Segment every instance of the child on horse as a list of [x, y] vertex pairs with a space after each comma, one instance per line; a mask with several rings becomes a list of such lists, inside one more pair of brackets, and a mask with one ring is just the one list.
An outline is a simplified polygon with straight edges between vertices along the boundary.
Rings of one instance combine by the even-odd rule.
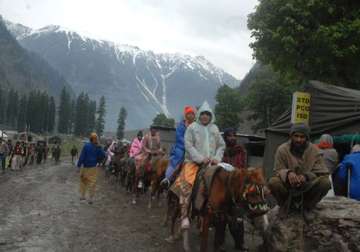
[[185, 135], [185, 162], [179, 176], [176, 181], [176, 186], [180, 187], [181, 225], [181, 229], [188, 229], [190, 225], [188, 216], [188, 212], [192, 190], [197, 174], [200, 168], [205, 169], [211, 165], [217, 165], [222, 160], [225, 147], [225, 143], [218, 128], [214, 123], [215, 117], [210, 107], [207, 102], [205, 102], [198, 111], [196, 121], [187, 128]]
[[182, 163], [184, 161], [185, 151], [185, 147], [184, 138], [186, 130], [190, 124], [191, 125], [194, 121], [195, 117], [195, 110], [190, 106], [186, 106], [184, 109], [184, 120], [181, 121], [178, 125], [176, 129], [176, 138], [175, 145], [174, 145], [170, 154], [170, 161], [166, 171], [165, 178], [162, 180], [161, 185], [169, 188], [170, 182], [173, 178], [175, 172]]

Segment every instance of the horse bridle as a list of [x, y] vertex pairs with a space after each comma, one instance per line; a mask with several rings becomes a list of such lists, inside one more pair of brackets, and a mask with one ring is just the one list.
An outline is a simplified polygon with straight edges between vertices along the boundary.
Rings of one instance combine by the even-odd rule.
[[238, 201], [230, 184], [230, 182], [232, 179], [234, 173], [230, 173], [230, 174], [227, 178], [226, 184], [227, 186], [227, 192], [229, 192], [232, 205], [241, 216], [245, 216], [248, 211], [247, 212], [249, 202], [247, 198], [247, 196], [248, 192], [244, 190], [250, 187], [255, 187], [256, 191], [261, 195], [261, 199], [264, 201], [266, 200], [265, 197], [265, 192], [264, 188], [254, 183], [249, 183], [249, 178], [246, 174], [241, 186], [240, 191], [240, 198]]

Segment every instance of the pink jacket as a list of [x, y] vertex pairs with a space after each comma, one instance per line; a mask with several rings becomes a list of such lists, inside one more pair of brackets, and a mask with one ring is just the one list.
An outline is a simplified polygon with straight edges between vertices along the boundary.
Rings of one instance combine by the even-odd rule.
[[129, 153], [130, 157], [133, 157], [137, 155], [141, 152], [143, 143], [142, 139], [141, 141], [136, 137], [133, 141], [131, 145]]

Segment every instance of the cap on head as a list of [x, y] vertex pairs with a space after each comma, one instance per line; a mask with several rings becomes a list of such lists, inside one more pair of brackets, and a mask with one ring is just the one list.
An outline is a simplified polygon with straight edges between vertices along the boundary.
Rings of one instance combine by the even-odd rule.
[[334, 144], [332, 136], [328, 134], [323, 134], [320, 138], [320, 144], [325, 144], [332, 145]]
[[234, 128], [226, 128], [224, 131], [224, 138], [225, 138], [231, 134], [233, 134], [237, 132], [238, 131]]
[[91, 133], [89, 138], [91, 142], [95, 139], [99, 138], [98, 137], [96, 133], [94, 132], [92, 133]]
[[186, 115], [190, 113], [194, 113], [195, 115], [195, 109], [193, 107], [189, 106], [185, 106], [184, 111], [184, 115]]
[[298, 124], [293, 124], [291, 127], [290, 132], [290, 136], [291, 136], [296, 133], [301, 133], [305, 135], [308, 140], [310, 139], [310, 128], [307, 124], [301, 123], [296, 123]]

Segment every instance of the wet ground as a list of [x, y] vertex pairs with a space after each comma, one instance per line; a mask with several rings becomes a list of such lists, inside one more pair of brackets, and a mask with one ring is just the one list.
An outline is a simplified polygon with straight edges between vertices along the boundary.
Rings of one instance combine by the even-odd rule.
[[[162, 200], [162, 207], [155, 205], [152, 210], [147, 208], [147, 197], [141, 197], [136, 205], [131, 204], [132, 197], [121, 188], [117, 189], [104, 176], [102, 171], [99, 175], [96, 199], [93, 205], [80, 202], [78, 190], [79, 185], [78, 174], [69, 161], [63, 160], [60, 164], [56, 165], [49, 161], [44, 165], [27, 167], [18, 172], [8, 172], [0, 177], [0, 251], [147, 251], [151, 252], [182, 251], [180, 242], [171, 245], [164, 240], [169, 234], [169, 230], [161, 225], [165, 214], [165, 199]], [[193, 229], [192, 240], [193, 251], [198, 251], [199, 244], [197, 232]], [[247, 235], [246, 242], [249, 247], [258, 242], [255, 237]], [[228, 240], [227, 251], [233, 251], [232, 242]]]

